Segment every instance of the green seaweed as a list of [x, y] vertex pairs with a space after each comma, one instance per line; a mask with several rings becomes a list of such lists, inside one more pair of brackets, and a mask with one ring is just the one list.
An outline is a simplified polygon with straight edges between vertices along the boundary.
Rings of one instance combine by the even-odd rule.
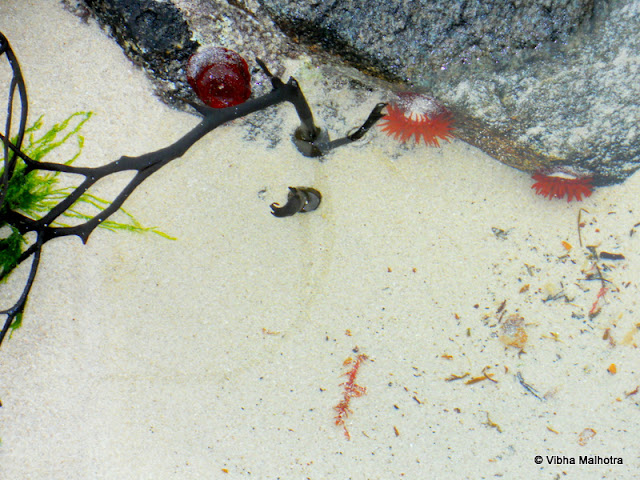
[[[10, 179], [4, 204], [0, 213], [4, 213], [9, 209], [23, 213], [37, 219], [40, 213], [48, 211], [55, 205], [54, 196], [60, 192], [57, 188], [59, 181], [58, 176], [60, 172], [45, 172], [35, 170], [27, 171], [25, 163], [19, 158], [14, 173]], [[76, 112], [59, 124], [55, 124], [51, 129], [38, 138], [34, 136], [43, 126], [43, 116], [39, 117], [33, 125], [25, 130], [25, 144], [22, 151], [36, 161], [42, 161], [45, 156], [56, 148], [61, 146], [74, 136], [77, 140], [78, 150], [73, 157], [63, 163], [69, 165], [79, 157], [84, 143], [84, 138], [78, 133], [82, 127], [91, 116], [93, 112]], [[78, 118], [77, 124], [71, 125], [71, 121]], [[4, 169], [0, 168], [0, 175]], [[16, 141], [15, 137], [12, 141]]]
[[[18, 159], [14, 173], [9, 182], [5, 201], [0, 210], [0, 218], [5, 218], [6, 213], [11, 210], [22, 213], [36, 220], [41, 218], [72, 192], [77, 187], [60, 187], [59, 171], [29, 170], [21, 159]], [[60, 123], [55, 124], [47, 131], [39, 136], [43, 126], [43, 116], [39, 117], [34, 124], [25, 130], [25, 144], [22, 151], [34, 160], [40, 162], [51, 152], [71, 140], [77, 142], [77, 152], [63, 164], [70, 165], [80, 156], [84, 143], [84, 138], [80, 133], [81, 128], [92, 116], [93, 112], [76, 112]], [[21, 255], [29, 242], [16, 227], [6, 222], [0, 222], [0, 235], [5, 234], [0, 240], [0, 281], [4, 281], [17, 265]], [[109, 206], [111, 202], [86, 191], [62, 216], [72, 219], [87, 221]], [[121, 208], [118, 221], [110, 219], [103, 222], [98, 226], [111, 231], [126, 231], [140, 233], [153, 233], [174, 241], [176, 239], [154, 227], [145, 227], [130, 213]], [[57, 221], [51, 225], [57, 227], [66, 227], [70, 225]], [[19, 326], [21, 322], [13, 321], [12, 328]], [[4, 167], [0, 167], [1, 176]]]
[[27, 243], [23, 235], [13, 226], [8, 226], [11, 232], [8, 236], [0, 240], [0, 281], [6, 280], [5, 272], [11, 272], [16, 266], [19, 258], [24, 249], [24, 247]]

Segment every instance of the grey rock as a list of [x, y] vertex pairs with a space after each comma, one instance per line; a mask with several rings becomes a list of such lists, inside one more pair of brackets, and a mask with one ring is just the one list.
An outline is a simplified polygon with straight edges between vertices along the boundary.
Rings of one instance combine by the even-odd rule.
[[143, 67], [155, 80], [164, 100], [174, 105], [192, 96], [184, 71], [187, 60], [198, 48], [198, 43], [192, 40], [192, 33], [181, 13], [171, 2], [158, 2], [154, 0], [85, 0], [87, 6], [98, 18], [102, 25], [106, 27], [128, 56], [137, 64]]
[[507, 164], [528, 171], [566, 166], [593, 175], [595, 186], [621, 182], [640, 167], [640, 130], [637, 125], [640, 115], [640, 1], [633, 0], [619, 3], [610, 9], [602, 10], [596, 18], [570, 37], [567, 42], [543, 45], [532, 51], [522, 51], [499, 63], [482, 61], [453, 68], [434, 82], [426, 76], [416, 77], [416, 84], [429, 84], [433, 95], [452, 108], [458, 117], [458, 136]]
[[422, 70], [436, 70], [455, 61], [466, 61], [479, 55], [501, 57], [505, 51], [536, 47], [540, 42], [565, 40], [570, 32], [592, 14], [593, 0], [520, 0], [516, 1], [422, 0], [331, 0], [327, 1], [259, 0], [261, 4], [283, 30], [309, 44], [317, 44], [334, 54], [356, 63], [362, 68], [369, 67], [387, 75], [405, 79], [415, 66]]
[[[144, 68], [154, 81], [157, 94], [168, 104], [178, 108], [184, 108], [184, 101], [195, 101], [195, 96], [186, 80], [185, 66], [189, 57], [202, 45], [217, 45], [234, 50], [247, 59], [253, 74], [258, 72], [257, 65], [251, 60], [257, 57], [274, 66], [284, 57], [295, 57], [303, 51], [290, 41], [265, 14], [260, 17], [242, 2], [207, 0], [178, 0], [168, 1], [146, 0], [83, 0], [101, 24], [122, 47], [126, 55], [135, 63]], [[258, 84], [254, 92], [260, 95], [263, 84]], [[273, 74], [279, 75], [278, 69], [274, 68]]]
[[640, 115], [640, 0], [521, 0], [506, 2], [391, 0], [384, 2], [361, 0], [296, 1], [292, 0], [178, 0], [159, 2], [152, 0], [86, 0], [88, 5], [136, 63], [143, 65], [157, 80], [160, 96], [176, 106], [193, 96], [184, 78], [184, 61], [201, 44], [215, 44], [235, 50], [249, 60], [257, 56], [276, 66], [282, 58], [308, 54], [318, 63], [335, 62], [348, 65], [388, 82], [385, 87], [398, 91], [411, 91], [431, 96], [455, 114], [456, 136], [507, 164], [526, 171], [567, 167], [593, 176], [596, 186], [622, 181], [640, 167], [640, 131], [636, 125]]
[[516, 2], [420, 1], [333, 0], [326, 2], [299, 2], [292, 0], [259, 0], [283, 31], [311, 45], [319, 45], [359, 69], [399, 83], [396, 89], [420, 92], [434, 97], [454, 113], [457, 128], [456, 136], [509, 165], [528, 171], [561, 169], [566, 168], [594, 176], [594, 185], [621, 182], [640, 167], [640, 131], [636, 126], [640, 113], [638, 98], [640, 93], [640, 4], [639, 0], [607, 1], [520, 1]]

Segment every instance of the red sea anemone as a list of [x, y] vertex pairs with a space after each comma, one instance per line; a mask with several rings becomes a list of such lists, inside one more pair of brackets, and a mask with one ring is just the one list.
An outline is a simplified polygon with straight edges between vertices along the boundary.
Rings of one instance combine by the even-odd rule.
[[449, 141], [453, 130], [453, 122], [451, 114], [431, 98], [411, 93], [400, 94], [398, 103], [391, 103], [386, 107], [387, 113], [380, 123], [383, 131], [401, 141], [405, 142], [413, 136], [418, 144], [421, 138], [426, 145], [439, 147], [439, 139]]
[[214, 108], [224, 108], [234, 106], [244, 102], [251, 96], [251, 79], [246, 61], [236, 52], [220, 47], [209, 47], [198, 52], [189, 58], [186, 70], [188, 81], [198, 97], [207, 105]]
[[550, 199], [555, 198], [563, 199], [566, 194], [568, 203], [574, 199], [581, 201], [583, 196], [588, 198], [592, 193], [593, 189], [591, 176], [579, 175], [562, 170], [559, 170], [552, 173], [541, 171], [534, 173], [532, 177], [535, 182], [532, 186], [538, 195], [546, 196]]

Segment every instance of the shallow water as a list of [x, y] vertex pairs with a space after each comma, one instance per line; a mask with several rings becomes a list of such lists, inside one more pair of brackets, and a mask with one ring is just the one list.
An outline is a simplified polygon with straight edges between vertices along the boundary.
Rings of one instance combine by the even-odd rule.
[[[637, 385], [636, 310], [640, 264], [637, 235], [630, 234], [640, 219], [634, 201], [640, 191], [638, 175], [622, 185], [600, 189], [582, 203], [544, 200], [533, 193], [529, 177], [456, 140], [439, 149], [399, 144], [377, 130], [358, 143], [332, 152], [323, 162], [302, 157], [289, 140], [297, 119], [292, 109], [282, 105], [251, 119], [221, 126], [138, 188], [124, 206], [140, 220], [178, 238], [96, 231], [85, 246], [75, 237], [48, 242], [22, 325], [0, 348], [0, 478], [352, 478], [356, 479], [421, 478], [427, 471], [438, 477], [467, 478], [516, 477], [554, 478], [563, 471], [581, 478], [630, 478], [637, 466]], [[137, 155], [169, 145], [197, 123], [196, 117], [169, 109], [154, 97], [147, 79], [91, 21], [87, 26], [52, 2], [26, 1], [0, 4], [0, 26], [19, 58], [29, 88], [31, 121], [43, 114], [50, 125], [81, 109], [96, 112], [83, 130], [86, 144], [78, 164], [102, 165], [124, 155]], [[385, 92], [328, 91], [322, 72], [291, 61], [286, 74], [298, 78], [319, 122], [335, 135], [361, 122]], [[279, 220], [270, 215], [269, 204], [284, 201], [288, 185], [314, 186], [324, 194], [318, 211]], [[355, 349], [370, 358], [360, 366], [356, 381], [367, 393], [350, 401], [349, 441], [334, 420]], [[622, 465], [535, 465], [534, 455], [622, 457]], [[625, 261], [594, 262], [587, 247], [624, 254]], [[100, 187], [104, 196], [119, 193], [124, 179], [107, 179]], [[524, 351], [510, 345], [520, 326], [527, 335]], [[598, 265], [606, 282], [587, 280]], [[584, 223], [578, 238], [578, 214]]]

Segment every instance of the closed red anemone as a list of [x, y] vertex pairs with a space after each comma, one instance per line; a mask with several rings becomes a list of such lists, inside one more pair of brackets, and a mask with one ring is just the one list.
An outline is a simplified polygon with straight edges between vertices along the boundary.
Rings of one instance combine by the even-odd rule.
[[247, 63], [237, 52], [221, 47], [209, 47], [198, 52], [189, 58], [186, 71], [189, 84], [194, 90], [199, 99], [212, 108], [224, 108], [234, 106], [244, 102], [251, 96], [251, 79]]

